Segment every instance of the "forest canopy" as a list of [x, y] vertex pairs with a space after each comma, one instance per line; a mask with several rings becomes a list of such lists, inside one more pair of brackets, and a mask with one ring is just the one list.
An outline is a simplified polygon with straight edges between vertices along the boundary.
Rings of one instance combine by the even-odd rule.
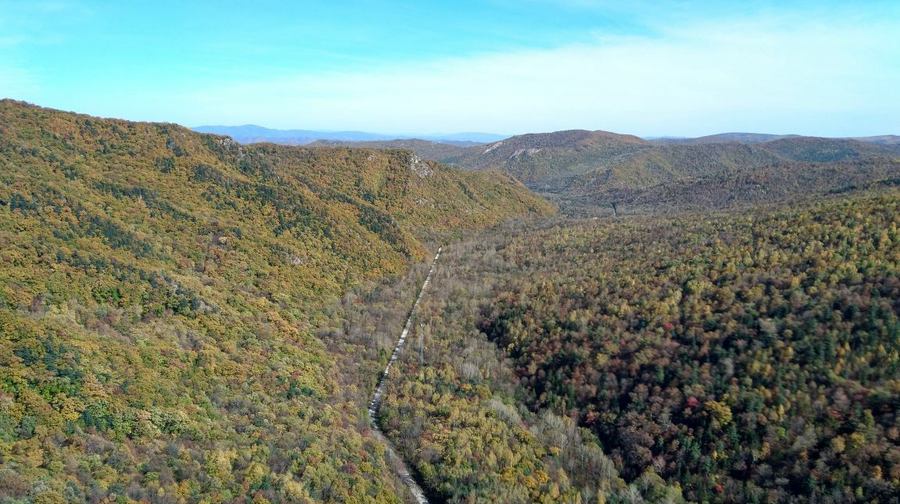
[[552, 207], [505, 174], [459, 172], [401, 150], [307, 149], [266, 145], [245, 147], [225, 137], [199, 134], [179, 126], [100, 119], [5, 101], [0, 102], [0, 501], [7, 502], [402, 502], [406, 491], [385, 463], [383, 446], [368, 434], [365, 414], [356, 403], [367, 392], [352, 380], [342, 382], [336, 356], [313, 329], [327, 307], [352, 286], [402, 274], [427, 254], [426, 238], [490, 226], [515, 213], [552, 213]]
[[[532, 501], [551, 491], [584, 502], [657, 500], [675, 487], [690, 501], [728, 503], [765, 502], [897, 502], [900, 486], [900, 198], [896, 190], [882, 190], [788, 208], [758, 209], [750, 213], [602, 219], [512, 229], [448, 248], [435, 280], [435, 298], [423, 307], [422, 327], [427, 339], [424, 368], [411, 355], [395, 389], [387, 396], [385, 425], [426, 476], [425, 481], [453, 502], [464, 502], [467, 492], [479, 502]], [[583, 431], [557, 424], [555, 439], [543, 425], [549, 417], [575, 422]], [[532, 490], [518, 485], [542, 469], [550, 478]], [[592, 446], [605, 455], [586, 465], [584, 451]], [[516, 476], [507, 481], [489, 469], [496, 464]], [[527, 432], [517, 443], [504, 441], [518, 429]]]

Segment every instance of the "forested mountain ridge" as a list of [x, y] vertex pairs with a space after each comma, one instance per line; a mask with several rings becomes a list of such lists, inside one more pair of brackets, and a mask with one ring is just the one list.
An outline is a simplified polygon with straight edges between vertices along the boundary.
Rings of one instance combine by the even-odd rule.
[[591, 170], [605, 163], [648, 148], [652, 148], [652, 144], [638, 137], [601, 131], [570, 130], [551, 133], [519, 135], [485, 145], [469, 148], [465, 154], [443, 160], [453, 165], [478, 170], [491, 168], [510, 173], [529, 185]]
[[743, 143], [761, 143], [784, 138], [789, 138], [798, 137], [801, 135], [783, 135], [771, 134], [749, 133], [733, 132], [731, 133], [725, 133], [709, 135], [698, 137], [666, 137], [649, 139], [653, 142], [659, 144], [697, 144], [738, 142]]
[[[879, 159], [888, 162], [900, 158], [900, 147], [887, 140], [863, 142], [858, 140], [791, 136], [752, 136], [750, 141], [712, 141], [682, 142], [648, 141], [626, 135], [575, 130], [546, 134], [515, 136], [499, 142], [468, 149], [466, 154], [444, 160], [451, 164], [477, 170], [489, 168], [511, 173], [535, 190], [570, 207], [608, 206], [625, 202], [637, 192], [672, 192], [690, 183], [710, 182], [715, 177], [749, 176], [759, 169], [782, 171], [780, 177], [812, 182], [812, 186], [797, 186], [796, 196], [809, 196], [814, 187], [834, 190], [840, 187], [828, 186], [830, 180], [814, 178], [827, 172], [823, 165], [858, 162], [857, 166], [865, 166], [864, 161]], [[705, 194], [699, 199], [709, 204], [729, 206], [716, 194]], [[777, 192], [764, 194], [767, 202], [779, 201]], [[648, 204], [653, 201], [648, 197], [643, 199], [644, 210], [660, 210]], [[861, 173], [856, 185], [867, 183], [865, 175]], [[693, 195], [687, 192], [674, 199], [690, 199]], [[660, 207], [671, 211], [672, 205]], [[707, 205], [706, 209], [724, 207]], [[790, 170], [807, 171], [799, 174]]]
[[900, 159], [869, 158], [861, 160], [821, 163], [777, 162], [756, 169], [722, 173], [714, 176], [681, 179], [659, 184], [640, 190], [605, 190], [607, 201], [616, 202], [618, 208], [627, 212], [648, 213], [664, 210], [698, 212], [710, 209], [737, 208], [750, 209], [756, 205], [778, 202], [806, 200], [873, 188], [900, 185]]
[[[646, 140], [633, 136], [600, 131], [570, 130], [551, 133], [519, 135], [489, 144], [464, 148], [420, 140], [401, 140], [382, 142], [319, 142], [315, 145], [336, 145], [385, 149], [400, 147], [414, 150], [419, 156], [474, 170], [494, 169], [513, 175], [532, 189], [561, 204], [567, 213], [578, 215], [609, 212], [613, 203], [624, 212], [690, 211], [729, 208], [749, 203], [776, 203], [793, 199], [819, 196], [851, 186], [862, 187], [873, 183], [885, 170], [865, 174], [864, 167], [893, 167], [900, 156], [900, 148], [892, 136], [855, 139], [731, 133], [693, 139], [668, 139]], [[736, 181], [753, 179], [791, 181], [789, 185], [751, 187], [751, 198], [733, 190]], [[829, 177], [847, 166], [854, 177]], [[729, 190], [717, 191], [714, 185], [724, 181]]]
[[342, 380], [335, 357], [311, 329], [322, 307], [357, 282], [401, 273], [427, 252], [422, 240], [430, 234], [482, 228], [515, 214], [551, 212], [553, 208], [507, 175], [456, 171], [401, 150], [307, 149], [268, 145], [244, 147], [225, 137], [196, 133], [180, 126], [101, 119], [0, 100], [0, 469], [0, 498], [40, 502], [192, 502], [403, 501], [404, 489], [385, 464], [382, 447], [365, 433], [365, 413], [355, 403], [359, 382]]
[[320, 140], [307, 145], [311, 147], [341, 147], [387, 149], [405, 149], [413, 151], [421, 158], [441, 161], [462, 155], [470, 147], [474, 145], [469, 143], [451, 143], [439, 142], [417, 139], [400, 139], [385, 141], [342, 141]]
[[[785, 138], [798, 138], [803, 136], [794, 134], [790, 135], [783, 135], [733, 132], [735, 133], [724, 133], [692, 138], [671, 137], [655, 138], [650, 141], [660, 144], [697, 144], [738, 142], [745, 143], [762, 143]], [[853, 140], [871, 143], [889, 145], [900, 143], [900, 136], [894, 135], [879, 135], [877, 136], [836, 138], [838, 140]]]
[[632, 136], [599, 131], [572, 130], [552, 133], [520, 135], [482, 146], [470, 148], [467, 155], [449, 160], [460, 166], [472, 169], [497, 168], [517, 175], [526, 183], [537, 184], [567, 173], [574, 174], [585, 173], [604, 168], [612, 169], [637, 167], [660, 168], [677, 175], [709, 174], [734, 167], [742, 168], [763, 165], [778, 161], [811, 162], [831, 162], [876, 157], [900, 156], [900, 149], [893, 145], [845, 139], [806, 137], [775, 137], [771, 140], [756, 142], [733, 141], [690, 144], [659, 144]]

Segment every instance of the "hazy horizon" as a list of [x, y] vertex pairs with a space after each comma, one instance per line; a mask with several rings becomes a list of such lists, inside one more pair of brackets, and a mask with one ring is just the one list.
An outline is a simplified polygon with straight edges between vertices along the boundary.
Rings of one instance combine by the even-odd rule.
[[[566, 130], [542, 131], [532, 131], [514, 134], [507, 134], [502, 132], [486, 131], [458, 131], [436, 132], [403, 132], [387, 133], [379, 131], [369, 131], [338, 129], [292, 128], [270, 128], [264, 125], [256, 124], [240, 124], [236, 125], [214, 124], [203, 124], [205, 125], [186, 126], [193, 130], [199, 130], [209, 128], [259, 128], [279, 132], [283, 132], [346, 133], [359, 133], [386, 136], [397, 135], [396, 140], [423, 139], [457, 135], [494, 135], [506, 138], [526, 134], [540, 134], [561, 132]], [[761, 135], [782, 136], [815, 136], [813, 135], [805, 135], [789, 132], [735, 131], [721, 131], [704, 135], [692, 136], [668, 135], [651, 135], [647, 136], [635, 135], [646, 140], [665, 139], [685, 139], [700, 138], [705, 136], [757, 134]], [[889, 132], [875, 135], [845, 136], [832, 136], [823, 138], [858, 138], [888, 136], [900, 136]], [[626, 135], [633, 135], [629, 132], [623, 132], [598, 129], [570, 128], [569, 130], [604, 131], [611, 133]]]
[[504, 135], [577, 129], [613, 131], [647, 137], [693, 137], [729, 132], [848, 137], [900, 134], [900, 31], [896, 30], [900, 7], [896, 2], [724, 1], [619, 2], [580, 0], [480, 0], [438, 5], [393, 1], [355, 0], [337, 5], [321, 2], [290, 3], [182, 2], [167, 0], [141, 5], [94, 0], [0, 1], [0, 96], [27, 101], [43, 106], [129, 120], [173, 122], [190, 126], [256, 124], [267, 128], [373, 132], [388, 135], [429, 135], [433, 132], [486, 132]]

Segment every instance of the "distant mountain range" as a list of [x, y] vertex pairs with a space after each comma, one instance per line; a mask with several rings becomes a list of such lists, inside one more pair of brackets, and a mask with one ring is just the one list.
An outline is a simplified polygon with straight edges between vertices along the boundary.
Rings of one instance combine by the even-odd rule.
[[550, 133], [518, 135], [487, 144], [465, 147], [418, 140], [351, 142], [316, 142], [313, 146], [342, 146], [387, 149], [411, 149], [422, 157], [473, 170], [496, 170], [511, 174], [531, 188], [575, 213], [593, 213], [614, 204], [636, 211], [700, 210], [770, 202], [893, 183], [900, 174], [900, 137], [891, 135], [850, 139], [740, 133], [730, 133], [690, 139], [648, 139], [602, 131], [569, 130]]
[[[699, 144], [722, 143], [736, 142], [745, 143], [763, 143], [782, 139], [803, 137], [800, 135], [779, 135], [752, 133], [732, 132], [692, 138], [671, 137], [651, 138], [647, 139], [659, 144]], [[900, 144], [900, 136], [894, 135], [882, 135], [880, 136], [858, 137], [844, 137], [836, 139], [848, 139], [871, 143], [890, 145], [895, 145]]]
[[863, 140], [771, 135], [727, 134], [680, 142], [647, 141], [636, 137], [600, 131], [565, 131], [539, 135], [522, 135], [466, 150], [462, 155], [442, 160], [453, 165], [475, 169], [494, 169], [512, 174], [531, 188], [576, 213], [592, 213], [599, 207], [615, 205], [639, 212], [723, 208], [796, 199], [878, 185], [893, 185], [900, 173], [900, 145], [895, 137], [872, 137]]
[[892, 181], [900, 175], [900, 136], [888, 135], [852, 138], [831, 138], [735, 132], [692, 138], [644, 138], [604, 131], [573, 130], [511, 136], [471, 133], [420, 138], [398, 138], [363, 132], [321, 132], [302, 130], [275, 130], [254, 126], [235, 127], [201, 127], [194, 130], [228, 135], [242, 143], [268, 142], [316, 147], [344, 147], [411, 150], [419, 156], [469, 170], [493, 170], [511, 174], [532, 189], [578, 214], [592, 213], [615, 204], [639, 211], [699, 210], [705, 208], [723, 208], [870, 186], [882, 180]]
[[356, 131], [339, 131], [289, 130], [272, 129], [254, 125], [244, 125], [242, 126], [202, 126], [190, 128], [197, 132], [218, 134], [229, 136], [239, 143], [247, 144], [268, 142], [285, 145], [305, 145], [321, 140], [354, 142], [385, 141], [417, 138], [430, 141], [455, 145], [467, 146], [492, 142], [505, 138], [507, 136], [489, 133], [469, 132], [446, 134], [428, 135], [416, 137], [412, 135], [388, 135]]
[[[320, 141], [327, 141], [323, 145], [352, 147], [356, 142], [392, 142], [402, 140], [416, 140], [465, 147], [496, 142], [512, 137], [506, 135], [478, 132], [467, 132], [448, 134], [416, 135], [394, 135], [355, 131], [327, 131], [292, 129], [288, 130], [273, 129], [255, 125], [241, 126], [201, 126], [190, 128], [196, 132], [217, 134], [229, 136], [239, 143], [247, 144], [268, 142], [285, 145], [305, 145]], [[659, 145], [688, 144], [694, 145], [724, 143], [761, 143], [790, 138], [801, 138], [803, 135], [783, 135], [737, 132], [731, 132], [699, 137], [648, 137], [640, 139]], [[900, 135], [882, 135], [880, 136], [834, 138], [886, 145], [900, 145]], [[388, 145], [372, 144], [358, 147], [383, 148], [396, 148]], [[517, 135], [523, 137], [533, 137], [552, 133]]]

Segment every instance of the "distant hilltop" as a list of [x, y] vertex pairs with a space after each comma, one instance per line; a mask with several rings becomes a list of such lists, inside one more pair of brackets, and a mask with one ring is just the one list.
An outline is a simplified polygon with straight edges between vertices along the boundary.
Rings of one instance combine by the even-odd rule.
[[[318, 142], [318, 145], [339, 145], [352, 146], [343, 143], [372, 142], [384, 142], [388, 144], [380, 147], [398, 147], [400, 141], [423, 141], [460, 147], [470, 147], [497, 142], [513, 137], [512, 135], [478, 132], [465, 132], [449, 134], [409, 135], [395, 135], [355, 131], [327, 131], [292, 129], [288, 130], [274, 129], [256, 125], [244, 125], [240, 126], [201, 126], [190, 128], [194, 131], [229, 136], [241, 144], [272, 143], [284, 145], [306, 145]], [[698, 137], [661, 136], [640, 138], [651, 143], [661, 145], [685, 144], [696, 145], [727, 143], [764, 143], [782, 139], [805, 138], [801, 134], [773, 134], [738, 132], [729, 132]], [[881, 135], [862, 137], [838, 137], [833, 140], [852, 140], [883, 145], [900, 145], [900, 135]], [[547, 133], [532, 133], [524, 136], [552, 135]], [[365, 145], [365, 147], [379, 147], [378, 145]]]
[[[737, 132], [730, 132], [693, 138], [681, 137], [668, 137], [646, 138], [660, 144], [704, 144], [738, 142], [743, 143], [764, 143], [772, 141], [793, 138], [800, 138], [803, 136], [793, 134], [783, 135]], [[900, 136], [894, 135], [881, 135], [879, 136], [855, 137], [847, 137], [835, 138], [839, 140], [852, 140], [885, 145], [896, 145], [900, 144]]]
[[289, 130], [272, 129], [254, 125], [244, 125], [242, 126], [202, 126], [190, 128], [197, 132], [226, 135], [243, 144], [262, 143], [266, 142], [287, 145], [304, 145], [322, 140], [327, 141], [360, 142], [418, 139], [453, 145], [464, 146], [494, 142], [509, 136], [490, 133], [470, 132], [447, 134], [419, 135], [389, 135], [356, 131], [322, 131], [293, 129]]

